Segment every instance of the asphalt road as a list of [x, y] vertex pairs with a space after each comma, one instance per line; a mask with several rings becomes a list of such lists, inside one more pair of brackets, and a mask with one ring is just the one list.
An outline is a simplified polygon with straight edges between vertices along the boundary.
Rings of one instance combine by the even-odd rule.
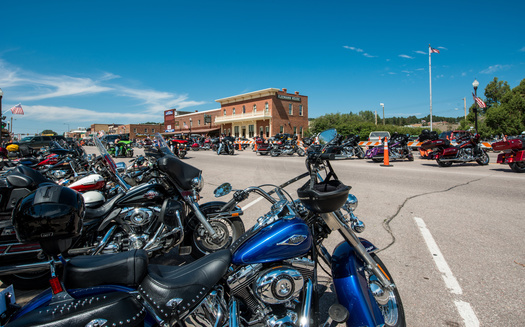
[[[371, 161], [355, 159], [332, 161], [339, 178], [346, 184], [352, 186], [351, 192], [357, 196], [359, 203], [356, 213], [368, 227], [361, 235], [380, 248], [379, 255], [395, 279], [403, 301], [408, 326], [521, 326], [525, 324], [523, 292], [525, 288], [525, 245], [522, 238], [525, 228], [524, 211], [525, 175], [512, 172], [508, 166], [496, 164], [496, 155], [491, 153], [491, 164], [482, 167], [477, 164], [456, 164], [446, 168], [439, 167], [435, 161], [421, 160], [409, 161], [391, 161], [392, 167], [383, 167]], [[205, 182], [202, 202], [215, 200], [213, 190], [223, 182], [229, 182], [237, 189], [263, 184], [280, 184], [305, 171], [304, 158], [259, 156], [250, 151], [239, 151], [233, 156], [218, 156], [212, 151], [191, 151], [184, 161], [202, 169]], [[269, 209], [267, 202], [251, 198], [241, 204], [245, 212], [243, 219], [248, 229], [258, 217]], [[296, 197], [295, 189], [302, 185], [302, 181], [286, 187], [289, 193]], [[342, 239], [334, 234], [327, 247], [332, 248]]]

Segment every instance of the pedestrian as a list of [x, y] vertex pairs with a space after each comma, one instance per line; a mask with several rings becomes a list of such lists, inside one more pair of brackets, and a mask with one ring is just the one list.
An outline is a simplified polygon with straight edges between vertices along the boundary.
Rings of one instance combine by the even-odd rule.
[[120, 146], [117, 144], [120, 142], [120, 138], [118, 137], [114, 140], [115, 152], [115, 157], [118, 157], [119, 153]]

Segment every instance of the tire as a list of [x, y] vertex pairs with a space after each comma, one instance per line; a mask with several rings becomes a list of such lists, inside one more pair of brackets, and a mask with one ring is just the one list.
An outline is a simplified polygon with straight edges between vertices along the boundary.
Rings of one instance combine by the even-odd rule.
[[178, 156], [181, 160], [182, 159], [185, 157], [186, 153], [184, 152], [179, 152]]
[[378, 158], [372, 158], [372, 161], [377, 162], [382, 162], [385, 160]]
[[[387, 302], [383, 304], [379, 303], [376, 298], [376, 302], [379, 307], [379, 309], [382, 313], [385, 321], [385, 326], [390, 327], [406, 327], [405, 315], [403, 305], [397, 288], [392, 289], [394, 290], [388, 291], [384, 291], [391, 293], [387, 295]], [[394, 282], [392, 277], [384, 264], [376, 254], [370, 254], [374, 260], [382, 269], [381, 269], [388, 277], [391, 282]], [[366, 273], [366, 278], [369, 285], [374, 284], [377, 280], [376, 275]]]
[[39, 272], [23, 273], [1, 276], [1, 279], [4, 284], [8, 285], [12, 284], [15, 289], [22, 290], [27, 290], [44, 289], [49, 287], [50, 271], [41, 271]]
[[231, 147], [228, 152], [229, 155], [234, 155], [235, 151], [234, 147]]
[[270, 153], [270, 154], [272, 157], [276, 157], [280, 155], [280, 151], [276, 149], [272, 149]]
[[301, 157], [305, 156], [306, 153], [304, 149], [300, 148], [298, 148], [296, 152], [297, 152], [297, 154]]
[[[242, 221], [239, 217], [235, 217], [210, 221], [210, 223], [214, 229], [218, 231], [222, 236], [219, 244], [213, 243], [207, 232], [193, 213], [188, 221], [188, 225], [186, 229], [185, 238], [185, 243], [192, 247], [191, 256], [196, 259], [200, 258], [208, 254], [219, 250], [228, 248], [246, 231]], [[200, 208], [203, 214], [206, 215], [217, 211], [227, 203], [224, 202], [213, 202], [211, 203], [203, 204]]]
[[359, 146], [357, 146], [356, 149], [356, 155], [358, 159], [364, 159], [365, 155], [364, 150]]
[[481, 150], [482, 152], [482, 154], [480, 158], [475, 161], [480, 165], [488, 165], [490, 161], [490, 159], [487, 153], [483, 150]]
[[126, 156], [130, 158], [133, 157], [134, 153], [132, 149], [130, 149], [126, 152]]
[[525, 173], [525, 162], [514, 162], [509, 164], [510, 168], [515, 172], [520, 173]]
[[443, 161], [439, 159], [436, 159], [437, 164], [441, 167], [449, 167], [453, 164], [452, 163], [451, 161]]

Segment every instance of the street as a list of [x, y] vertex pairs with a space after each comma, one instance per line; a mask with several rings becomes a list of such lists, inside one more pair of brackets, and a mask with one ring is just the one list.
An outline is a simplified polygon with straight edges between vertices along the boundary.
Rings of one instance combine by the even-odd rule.
[[[482, 167], [477, 164], [455, 164], [446, 168], [439, 167], [435, 161], [417, 159], [413, 161], [391, 161], [392, 167], [382, 167], [373, 161], [356, 159], [331, 161], [340, 180], [352, 187], [351, 191], [360, 201], [355, 213], [366, 225], [366, 231], [360, 235], [370, 241], [380, 249], [378, 254], [394, 277], [403, 301], [408, 326], [517, 326], [525, 323], [525, 315], [522, 291], [525, 287], [525, 255], [523, 239], [525, 224], [523, 219], [525, 188], [525, 175], [512, 172], [508, 166], [495, 164], [497, 154], [490, 153], [491, 164]], [[184, 161], [201, 169], [205, 183], [201, 202], [214, 201], [213, 190], [223, 182], [230, 182], [234, 189], [263, 184], [281, 184], [305, 171], [304, 158], [259, 156], [250, 150], [236, 151], [235, 156], [217, 155], [213, 151], [189, 151]], [[247, 228], [251, 227], [259, 216], [269, 210], [268, 203], [252, 197], [240, 204], [245, 213], [242, 217]], [[287, 187], [287, 191], [296, 199], [296, 191], [306, 180], [302, 180]], [[327, 248], [331, 249], [342, 240], [339, 235], [331, 234]], [[88, 153], [96, 152], [94, 147], [85, 147]], [[327, 293], [330, 297], [330, 286], [327, 282]], [[219, 199], [227, 201], [232, 195]], [[143, 151], [136, 149], [136, 155]]]

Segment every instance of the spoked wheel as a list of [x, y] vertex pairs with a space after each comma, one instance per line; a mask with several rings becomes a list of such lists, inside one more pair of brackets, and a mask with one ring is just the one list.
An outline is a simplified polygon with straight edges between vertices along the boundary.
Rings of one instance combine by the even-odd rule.
[[228, 150], [229, 155], [234, 155], [235, 151], [234, 147], [232, 147], [234, 146], [230, 147], [229, 152]]
[[364, 159], [365, 155], [364, 150], [359, 146], [357, 146], [356, 149], [356, 154], [357, 158], [362, 159]]
[[525, 162], [514, 162], [509, 164], [510, 168], [515, 172], [520, 173], [525, 173]]
[[453, 164], [452, 163], [451, 161], [443, 161], [440, 159], [436, 159], [437, 164], [441, 167], [449, 167]]
[[272, 149], [270, 153], [270, 154], [272, 157], [276, 157], [280, 155], [280, 151], [275, 149]]
[[301, 157], [305, 156], [306, 153], [304, 149], [302, 148], [298, 148], [297, 150], [297, 154]]
[[[202, 224], [189, 224], [185, 238], [190, 244], [192, 248], [191, 256], [196, 259], [219, 250], [228, 248], [246, 231], [242, 220], [238, 217], [231, 217], [233, 218], [217, 219], [210, 221], [211, 225], [220, 237], [216, 240], [213, 240]], [[202, 205], [201, 210], [205, 216], [209, 214], [217, 211], [226, 203], [218, 202], [204, 207]], [[194, 215], [193, 219], [198, 222], [197, 218]]]
[[476, 162], [480, 165], [485, 165], [489, 164], [490, 159], [487, 153], [483, 150], [481, 150], [482, 152], [482, 154], [479, 159], [476, 160]]
[[383, 162], [383, 159], [379, 158], [372, 158], [372, 161], [377, 162]]
[[130, 158], [133, 157], [133, 150], [129, 149], [131, 150], [129, 150], [126, 152], [126, 156]]
[[[396, 327], [402, 327], [406, 326], [404, 310], [400, 295], [396, 287], [391, 290], [383, 289], [376, 276], [372, 274], [367, 274], [367, 278], [370, 289], [383, 316], [385, 322], [385, 326]], [[389, 280], [393, 282], [392, 278], [386, 267], [376, 254], [371, 254], [372, 257], [389, 279]]]

